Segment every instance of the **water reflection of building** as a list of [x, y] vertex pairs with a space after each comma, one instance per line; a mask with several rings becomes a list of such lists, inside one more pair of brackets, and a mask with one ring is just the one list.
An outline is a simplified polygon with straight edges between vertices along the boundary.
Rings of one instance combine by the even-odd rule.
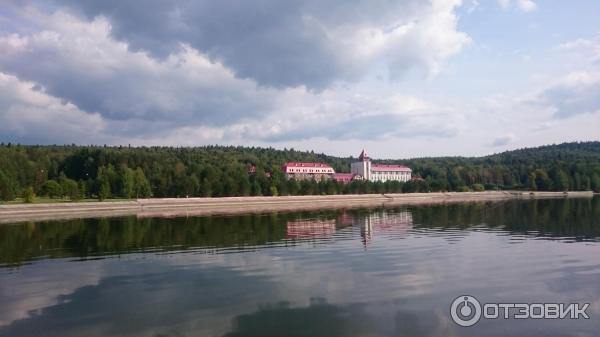
[[306, 219], [304, 220], [296, 220], [287, 222], [287, 233], [286, 237], [289, 239], [306, 238], [326, 236], [330, 236], [334, 234], [336, 229], [336, 219]]
[[352, 227], [353, 225], [358, 223], [358, 219], [355, 215], [345, 212], [335, 218], [325, 219], [317, 218], [293, 220], [287, 222], [287, 232], [286, 237], [291, 239], [329, 236], [333, 235], [338, 230], [348, 227]]
[[370, 213], [361, 219], [361, 237], [363, 245], [366, 248], [373, 239], [374, 233], [381, 232], [390, 232], [395, 234], [401, 232], [405, 232], [411, 228], [412, 228], [413, 223], [411, 211], [405, 210], [397, 212], [379, 211]]
[[338, 223], [340, 227], [344, 227], [353, 226], [358, 220], [356, 216], [352, 214], [345, 212], [338, 216]]
[[287, 222], [287, 229], [286, 238], [291, 239], [297, 239], [323, 237], [328, 237], [333, 235], [338, 231], [347, 228], [352, 232], [352, 228], [359, 229], [361, 240], [365, 248], [372, 240], [375, 233], [388, 234], [394, 234], [403, 233], [412, 228], [413, 221], [411, 212], [407, 210], [401, 211], [393, 211], [383, 210], [381, 211], [375, 211], [364, 215], [352, 212], [343, 212], [335, 218], [326, 219], [318, 218], [291, 220]]

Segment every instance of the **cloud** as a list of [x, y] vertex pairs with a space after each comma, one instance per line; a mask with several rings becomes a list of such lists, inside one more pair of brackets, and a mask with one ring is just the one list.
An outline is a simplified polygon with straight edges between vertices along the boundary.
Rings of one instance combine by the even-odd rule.
[[597, 48], [596, 43], [589, 39], [579, 38], [574, 40], [563, 43], [559, 45], [559, 49], [568, 50], [573, 50], [582, 48], [584, 49], [588, 49], [592, 48], [593, 49]]
[[202, 0], [167, 1], [163, 0], [144, 1], [143, 6], [136, 2], [106, 1], [57, 0], [56, 3], [80, 14], [91, 22], [105, 17], [111, 26], [111, 37], [126, 43], [131, 50], [148, 52], [154, 58], [165, 59], [170, 55], [179, 53], [182, 45], [187, 45], [208, 56], [211, 61], [220, 63], [232, 70], [236, 77], [255, 80], [261, 86], [281, 88], [304, 86], [311, 89], [323, 90], [337, 81], [350, 81], [361, 78], [373, 65], [383, 65], [395, 76], [416, 67], [436, 74], [448, 57], [460, 51], [471, 39], [457, 29], [457, 18], [453, 10], [461, 4], [461, 0], [437, 0], [431, 1], [411, 0], [391, 2], [386, 0], [377, 0], [366, 2], [329, 1], [325, 3], [316, 0], [296, 1], [265, 0], [233, 2]]
[[102, 141], [104, 137], [99, 137], [105, 129], [106, 125], [99, 114], [90, 114], [80, 110], [73, 104], [64, 102], [45, 93], [30, 82], [23, 82], [13, 76], [0, 72], [0, 137], [4, 141], [16, 141], [40, 143], [61, 143]]
[[573, 72], [569, 74], [555, 84], [545, 89], [536, 96], [536, 103], [545, 105], [552, 109], [554, 116], [558, 118], [567, 118], [579, 114], [592, 113], [596, 113], [600, 112], [600, 73], [583, 71], [585, 72]]
[[161, 61], [154, 60], [142, 52], [129, 52], [125, 44], [114, 41], [109, 37], [110, 25], [105, 19], [99, 18], [89, 24], [63, 13], [56, 13], [49, 18], [52, 28], [26, 36], [12, 35], [0, 38], [0, 48], [5, 52], [0, 57], [0, 62], [5, 71], [15, 74], [22, 79], [39, 83], [50, 94], [71, 102], [86, 111], [97, 112], [107, 119], [120, 120], [162, 121], [166, 124], [175, 125], [191, 123], [204, 123], [210, 125], [226, 124], [240, 119], [259, 116], [269, 111], [269, 90], [257, 88], [256, 84], [250, 81], [236, 79], [229, 70], [217, 63], [212, 62], [195, 50], [183, 44], [177, 54], [173, 54]]
[[563, 43], [558, 46], [558, 50], [570, 53], [571, 56], [583, 58], [582, 62], [590, 63], [590, 66], [598, 66], [600, 63], [600, 37], [596, 37], [591, 39], [580, 38], [570, 41]]
[[[90, 22], [63, 11], [48, 13], [29, 6], [18, 14], [35, 22], [39, 30], [0, 35], [0, 70], [12, 78], [7, 87], [23, 85], [53, 101], [61, 104], [61, 111], [73, 110], [84, 117], [68, 119], [63, 128], [69, 127], [70, 123], [83, 130], [91, 129], [95, 132], [55, 132], [34, 128], [35, 124], [19, 123], [27, 114], [6, 124], [1, 135], [9, 139], [18, 133], [31, 142], [54, 142], [75, 141], [80, 134], [79, 141], [143, 143], [202, 144], [237, 140], [280, 141], [316, 138], [335, 139], [429, 136], [450, 137], [459, 132], [454, 123], [447, 123], [451, 113], [413, 97], [382, 94], [357, 97], [354, 89], [337, 86], [316, 92], [303, 86], [295, 88], [275, 88], [262, 86], [253, 79], [239, 78], [231, 69], [188, 44], [178, 41], [178, 47], [160, 59], [141, 49], [132, 49], [128, 43], [114, 40], [114, 24], [103, 16], [96, 16]], [[30, 110], [29, 118], [45, 121], [44, 116], [59, 113], [52, 109], [44, 111], [41, 105], [37, 110]], [[23, 111], [23, 107], [13, 100], [6, 102], [9, 111]], [[434, 37], [413, 43], [436, 43]], [[452, 54], [452, 48], [439, 53]], [[393, 28], [394, 34], [401, 34], [400, 30]], [[387, 48], [401, 48], [390, 44]], [[409, 52], [402, 57], [411, 57]], [[34, 137], [29, 132], [35, 129]], [[434, 30], [425, 34], [436, 34]]]
[[480, 4], [478, 0], [471, 0], [470, 4], [467, 8], [467, 13], [471, 14], [475, 11], [480, 7]]
[[537, 3], [532, 0], [498, 0], [499, 5], [504, 9], [516, 8], [521, 11], [526, 12], [531, 12], [537, 10]]
[[548, 122], [543, 122], [539, 124], [532, 127], [531, 130], [535, 132], [540, 132], [545, 131], [550, 129], [556, 125], [556, 123], [552, 121], [546, 121]]
[[361, 140], [361, 139], [378, 140], [397, 138], [448, 138], [455, 137], [463, 131], [464, 116], [454, 112], [453, 108], [443, 108], [410, 96], [397, 95], [384, 98], [373, 96], [352, 96], [347, 93], [329, 92], [316, 95], [305, 91], [290, 92], [279, 103], [284, 113], [270, 115], [259, 122], [251, 121], [237, 123], [222, 127], [195, 127], [185, 126], [174, 129], [167, 129], [149, 136], [140, 141], [133, 141], [132, 144], [151, 144], [192, 145], [196, 142], [210, 143], [215, 141], [235, 143], [251, 141], [270, 144], [277, 142], [302, 141], [310, 139], [324, 139], [330, 141]]
[[491, 145], [495, 147], [504, 146], [508, 145], [513, 142], [516, 138], [517, 137], [513, 134], [509, 134], [501, 136], [495, 138], [492, 143]]
[[504, 9], [508, 9], [509, 8], [511, 4], [511, 0], [498, 0], [499, 5]]
[[562, 120], [585, 114], [595, 114], [600, 112], [600, 40], [596, 37], [591, 39], [579, 38], [561, 44], [555, 49], [561, 53], [563, 63], [572, 65], [569, 71], [550, 80], [548, 84], [542, 87], [525, 100], [529, 104], [535, 105], [549, 111], [552, 118]]
[[[453, 137], [459, 134], [462, 129], [463, 116], [455, 112], [453, 108], [441, 107], [411, 96], [395, 95], [383, 98], [374, 96], [363, 95], [355, 96], [345, 93], [326, 93], [317, 97], [312, 97], [312, 102], [306, 102], [302, 105], [295, 108], [288, 118], [270, 118], [265, 121], [260, 129], [253, 128], [249, 126], [243, 126], [238, 131], [245, 137], [267, 141], [300, 140], [315, 137], [320, 137], [331, 140], [356, 139], [364, 139], [377, 140], [393, 138], [422, 137]], [[311, 106], [310, 110], [303, 110], [302, 106]]]
[[520, 10], [527, 12], [533, 11], [537, 9], [537, 6], [535, 2], [531, 0], [517, 0], [517, 6], [518, 6]]

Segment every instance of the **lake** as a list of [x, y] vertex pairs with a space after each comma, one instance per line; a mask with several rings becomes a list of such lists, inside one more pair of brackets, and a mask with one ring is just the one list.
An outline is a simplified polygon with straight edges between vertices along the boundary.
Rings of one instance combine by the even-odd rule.
[[[108, 218], [35, 222], [0, 226], [0, 336], [413, 336], [596, 336], [600, 330], [600, 198], [493, 202], [427, 206], [248, 215], [177, 218]], [[483, 303], [589, 303], [587, 319], [481, 319], [475, 326], [461, 327], [451, 319], [450, 304], [460, 295], [471, 295]]]

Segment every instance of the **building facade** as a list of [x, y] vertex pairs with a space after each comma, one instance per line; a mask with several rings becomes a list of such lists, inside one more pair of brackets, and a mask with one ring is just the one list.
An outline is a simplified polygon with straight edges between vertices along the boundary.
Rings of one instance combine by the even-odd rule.
[[376, 182], [397, 181], [406, 182], [412, 179], [412, 170], [406, 166], [400, 165], [376, 164], [372, 163], [370, 158], [363, 149], [359, 157], [358, 161], [351, 163], [351, 173], [336, 173], [330, 165], [322, 163], [306, 162], [289, 162], [283, 165], [282, 169], [287, 179], [305, 180], [310, 179], [317, 181], [332, 179], [339, 183], [348, 183], [354, 180], [366, 180]]
[[411, 180], [412, 174], [412, 170], [406, 166], [400, 165], [374, 164], [372, 163], [370, 158], [363, 149], [359, 156], [358, 161], [351, 164], [351, 173], [361, 177], [366, 180], [371, 181], [379, 181], [383, 182], [388, 181], [396, 181], [405, 182]]
[[328, 164], [320, 163], [298, 162], [289, 162], [283, 165], [282, 169], [287, 179], [292, 179], [301, 180], [312, 179], [316, 181], [320, 181], [333, 178], [332, 177], [335, 173], [334, 169]]
[[351, 173], [362, 178], [366, 180], [371, 180], [371, 172], [372, 164], [370, 159], [364, 150], [363, 150], [359, 156], [358, 161], [351, 163]]

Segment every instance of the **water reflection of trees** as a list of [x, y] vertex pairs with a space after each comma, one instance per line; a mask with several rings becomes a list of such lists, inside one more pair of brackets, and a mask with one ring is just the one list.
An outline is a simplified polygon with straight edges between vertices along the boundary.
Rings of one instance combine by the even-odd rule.
[[550, 237], [557, 237], [572, 238], [576, 240], [593, 239], [600, 237], [600, 198], [592, 199], [554, 199], [519, 201], [479, 203], [461, 204], [425, 207], [418, 207], [411, 209], [415, 227], [421, 229], [434, 228], [438, 229], [451, 228], [468, 228], [474, 226], [483, 226], [487, 228], [501, 229], [512, 233], [529, 234]]
[[377, 228], [389, 226], [395, 221], [399, 223], [409, 218], [410, 214], [404, 210], [374, 211], [364, 210], [344, 211], [336, 211], [260, 214], [222, 217], [158, 218], [137, 218], [133, 217], [67, 220], [0, 226], [0, 265], [14, 266], [37, 257], [53, 258], [72, 257], [84, 257], [162, 250], [181, 250], [193, 248], [206, 248], [253, 247], [284, 241], [292, 246], [296, 240], [318, 239], [332, 235], [345, 228], [373, 222]]
[[76, 256], [81, 257], [108, 254], [118, 254], [159, 249], [167, 250], [197, 247], [212, 247], [216, 248], [236, 246], [259, 245], [281, 240], [286, 236], [286, 223], [288, 219], [306, 216], [301, 213], [295, 214], [252, 215], [229, 217], [156, 218], [138, 219], [134, 217], [91, 219], [82, 219], [63, 221], [50, 221], [20, 225], [0, 226], [0, 264], [17, 264], [37, 256], [46, 256], [51, 258]]
[[502, 229], [512, 233], [525, 233], [550, 237], [568, 237], [577, 240], [600, 238], [600, 198], [590, 199], [558, 199], [459, 204], [415, 207], [411, 209], [387, 209], [285, 213], [221, 217], [155, 218], [140, 219], [133, 217], [56, 221], [0, 226], [0, 265], [14, 266], [40, 256], [52, 258], [69, 257], [81, 257], [161, 250], [174, 250], [194, 248], [219, 248], [264, 245], [282, 241], [294, 245], [294, 241], [333, 235], [347, 228], [360, 227], [360, 236], [366, 246], [374, 231], [406, 232], [414, 226], [421, 230], [470, 227]]

